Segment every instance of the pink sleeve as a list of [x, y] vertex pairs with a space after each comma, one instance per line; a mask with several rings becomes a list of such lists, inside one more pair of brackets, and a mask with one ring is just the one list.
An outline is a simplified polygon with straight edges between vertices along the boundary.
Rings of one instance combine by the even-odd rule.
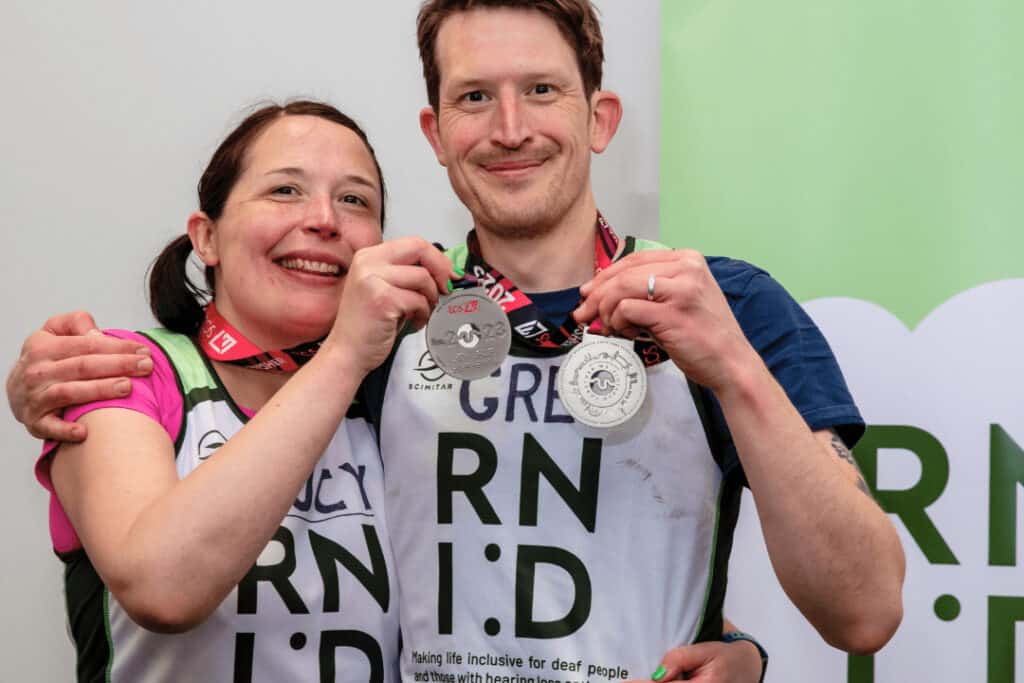
[[[147, 377], [131, 378], [132, 390], [127, 397], [113, 400], [93, 402], [68, 408], [64, 413], [64, 420], [73, 421], [94, 410], [105, 408], [124, 408], [144, 414], [163, 426], [173, 442], [177, 439], [181, 426], [183, 403], [175, 374], [168, 359], [159, 347], [147, 338], [135, 333], [123, 330], [104, 330], [106, 335], [140, 342], [151, 348], [154, 367], [153, 372]], [[35, 468], [36, 478], [50, 493], [50, 508], [49, 512], [51, 536], [55, 552], [66, 553], [80, 548], [81, 544], [54, 491], [50, 476], [51, 461], [58, 453], [59, 442], [46, 441]]]

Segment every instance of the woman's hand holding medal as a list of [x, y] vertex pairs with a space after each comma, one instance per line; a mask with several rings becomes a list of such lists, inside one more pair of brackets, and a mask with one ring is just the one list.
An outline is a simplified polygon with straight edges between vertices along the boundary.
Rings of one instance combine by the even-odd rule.
[[512, 334], [511, 326], [505, 311], [488, 295], [483, 287], [473, 285], [467, 279], [454, 284], [456, 289], [450, 294], [441, 298], [431, 315], [425, 331], [427, 349], [434, 361], [445, 373], [457, 379], [468, 380], [480, 379], [491, 374], [500, 367], [510, 350]]
[[612, 264], [580, 288], [583, 301], [573, 314], [578, 323], [600, 319], [603, 332], [632, 339], [648, 333], [690, 379], [713, 390], [729, 386], [733, 375], [741, 366], [741, 359], [756, 355], [739, 326], [703, 255], [693, 250], [659, 250], [636, 252]]
[[447, 281], [453, 276], [451, 260], [429, 242], [417, 237], [403, 237], [358, 250], [346, 275], [336, 320], [319, 353], [340, 351], [348, 355], [356, 370], [365, 374], [383, 363], [391, 349], [400, 327], [407, 322], [417, 329], [425, 325], [441, 294], [447, 293]]

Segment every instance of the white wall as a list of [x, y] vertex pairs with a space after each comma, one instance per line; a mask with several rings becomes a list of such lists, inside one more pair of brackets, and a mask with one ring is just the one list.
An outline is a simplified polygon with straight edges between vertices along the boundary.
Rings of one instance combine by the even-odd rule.
[[[144, 297], [144, 270], [166, 240], [183, 232], [187, 215], [195, 208], [195, 183], [210, 154], [244, 109], [262, 99], [307, 96], [329, 100], [363, 123], [376, 147], [390, 192], [388, 235], [420, 233], [449, 242], [460, 238], [470, 223], [417, 129], [417, 112], [425, 101], [413, 31], [417, 0], [389, 0], [385, 3], [339, 0], [287, 4], [237, 0], [133, 3], [121, 0], [80, 4], [54, 0], [6, 0], [0, 30], [0, 141], [0, 231], [6, 263], [0, 271], [0, 289], [6, 296], [5, 324], [0, 332], [0, 363], [5, 371], [16, 358], [23, 338], [54, 313], [80, 308], [91, 310], [103, 326], [138, 328], [152, 325]], [[46, 527], [46, 497], [31, 475], [37, 444], [7, 415], [0, 417], [0, 436], [8, 473], [0, 482], [3, 551], [0, 555], [0, 605], [0, 681], [72, 681], [74, 653], [65, 635], [60, 564], [50, 552]], [[598, 0], [604, 15], [607, 63], [605, 86], [622, 94], [627, 112], [615, 143], [594, 165], [598, 203], [618, 230], [655, 238], [658, 218], [659, 8], [658, 0]]]

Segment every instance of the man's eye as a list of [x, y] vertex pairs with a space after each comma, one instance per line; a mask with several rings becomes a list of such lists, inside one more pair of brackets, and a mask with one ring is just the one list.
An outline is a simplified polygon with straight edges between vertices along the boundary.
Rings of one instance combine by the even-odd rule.
[[481, 91], [472, 91], [463, 95], [463, 99], [468, 102], [472, 102], [477, 103], [485, 101], [485, 94]]
[[534, 90], [535, 94], [547, 94], [552, 92], [552, 86], [549, 84], [542, 83], [534, 86]]

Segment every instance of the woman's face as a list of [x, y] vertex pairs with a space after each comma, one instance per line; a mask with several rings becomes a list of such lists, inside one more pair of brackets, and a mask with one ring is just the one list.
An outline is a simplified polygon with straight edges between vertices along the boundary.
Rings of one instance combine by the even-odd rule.
[[216, 267], [216, 304], [219, 312], [248, 338], [262, 348], [282, 348], [326, 335], [334, 320], [345, 276], [356, 250], [381, 241], [380, 215], [382, 194], [374, 162], [362, 140], [348, 128], [315, 116], [285, 116], [270, 124], [251, 145], [247, 153], [243, 171], [230, 194], [219, 220], [207, 223], [207, 244], [200, 239], [198, 253], [205, 263]]

